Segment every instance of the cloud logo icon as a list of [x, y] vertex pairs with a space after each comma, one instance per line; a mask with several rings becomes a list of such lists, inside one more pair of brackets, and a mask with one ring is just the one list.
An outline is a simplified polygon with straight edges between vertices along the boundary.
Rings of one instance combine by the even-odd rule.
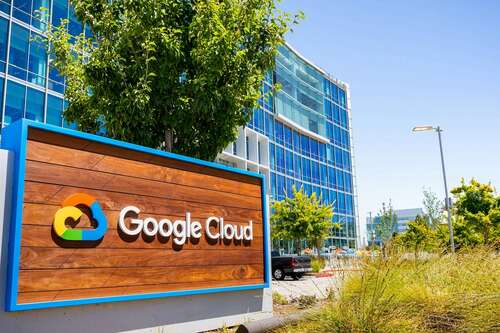
[[[78, 241], [94, 241], [99, 240], [103, 237], [107, 230], [107, 221], [100, 205], [92, 196], [82, 193], [76, 193], [66, 198], [62, 204], [63, 207], [56, 212], [54, 217], [53, 228], [56, 234], [61, 238], [65, 240]], [[89, 217], [96, 222], [97, 226], [95, 229], [84, 230], [80, 229], [71, 229], [66, 226], [66, 220], [70, 218], [76, 221], [84, 214], [77, 206], [79, 205], [83, 205], [89, 208], [91, 213]]]

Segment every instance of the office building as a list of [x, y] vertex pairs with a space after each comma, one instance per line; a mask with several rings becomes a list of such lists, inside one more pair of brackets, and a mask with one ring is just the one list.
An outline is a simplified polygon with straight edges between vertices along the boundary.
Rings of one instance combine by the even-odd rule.
[[[408, 226], [408, 223], [414, 221], [417, 215], [423, 216], [424, 212], [422, 208], [412, 208], [410, 209], [406, 209], [394, 210], [393, 215], [393, 223], [389, 223], [389, 225], [393, 224], [392, 233], [401, 233], [407, 230]], [[380, 245], [382, 241], [378, 230], [380, 227], [381, 219], [379, 215], [374, 217], [366, 217], [366, 225], [368, 241], [369, 245], [375, 244]]]
[[[309, 193], [316, 192], [326, 202], [334, 205], [334, 221], [341, 223], [342, 229], [334, 231], [326, 245], [355, 247], [359, 233], [357, 219], [349, 92], [347, 85], [330, 77], [327, 73], [306, 60], [290, 47], [281, 47], [277, 58], [275, 70], [267, 76], [262, 84], [263, 96], [272, 90], [277, 82], [282, 87], [275, 95], [260, 99], [259, 104], [250, 123], [240, 130], [240, 137], [219, 156], [219, 162], [265, 174], [269, 181], [269, 193], [274, 200], [280, 200], [292, 193], [292, 185], [303, 188]], [[76, 35], [82, 32], [83, 27], [76, 18], [67, 0], [22, 0], [8, 1], [0, 0], [0, 121], [2, 128], [22, 117], [58, 126], [71, 127], [63, 118], [64, 102], [64, 80], [49, 63], [43, 40], [43, 32], [49, 20], [57, 26], [61, 19], [69, 19], [68, 27], [71, 34]], [[39, 16], [38, 11], [42, 6], [49, 9], [50, 16]]]
[[[334, 222], [340, 223], [342, 230], [334, 230], [324, 246], [331, 246], [355, 248], [359, 240], [359, 232], [357, 217], [349, 89], [347, 84], [333, 78], [324, 71], [307, 60], [289, 46], [280, 47], [276, 62], [275, 70], [267, 76], [262, 85], [263, 98], [259, 100], [259, 108], [255, 109], [251, 122], [245, 128], [241, 128], [238, 139], [221, 153], [218, 159], [222, 163], [259, 172], [265, 174], [269, 180], [269, 192], [272, 200], [280, 200], [292, 195], [292, 186], [301, 187], [308, 193], [316, 192], [325, 202], [334, 205]], [[294, 251], [292, 242], [274, 242], [273, 247], [288, 252]], [[281, 88], [270, 97], [268, 93], [272, 91], [277, 83]]]

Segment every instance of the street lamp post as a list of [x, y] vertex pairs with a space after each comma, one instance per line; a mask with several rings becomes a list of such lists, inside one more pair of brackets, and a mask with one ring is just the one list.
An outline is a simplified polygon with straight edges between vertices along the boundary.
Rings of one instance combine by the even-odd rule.
[[453, 254], [455, 251], [453, 229], [451, 221], [451, 214], [450, 199], [449, 199], [447, 183], [443, 151], [441, 133], [443, 131], [439, 126], [435, 127], [431, 126], [415, 126], [412, 131], [415, 132], [433, 131], [437, 132], [439, 141], [440, 152], [441, 160], [442, 171], [444, 184], [445, 194], [445, 207], [447, 211], [447, 219], [449, 231], [450, 243], [450, 247]]

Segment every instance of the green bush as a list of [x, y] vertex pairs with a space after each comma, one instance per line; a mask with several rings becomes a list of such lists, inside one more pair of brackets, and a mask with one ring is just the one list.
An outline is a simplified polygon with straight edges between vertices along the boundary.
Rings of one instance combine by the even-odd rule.
[[390, 255], [388, 259], [379, 258], [367, 259], [361, 272], [352, 274], [341, 288], [339, 297], [334, 301], [329, 302], [313, 315], [295, 325], [284, 328], [280, 332], [500, 332], [500, 257], [494, 250], [481, 248], [471, 250], [459, 252], [455, 255], [433, 255], [417, 261], [408, 256]]
[[315, 257], [311, 259], [311, 267], [313, 272], [317, 273], [321, 271], [326, 266], [326, 262], [324, 258], [319, 258]]
[[285, 305], [288, 304], [288, 299], [287, 301], [286, 297], [281, 294], [277, 292], [273, 292], [272, 297], [274, 305], [275, 304], [281, 305]]

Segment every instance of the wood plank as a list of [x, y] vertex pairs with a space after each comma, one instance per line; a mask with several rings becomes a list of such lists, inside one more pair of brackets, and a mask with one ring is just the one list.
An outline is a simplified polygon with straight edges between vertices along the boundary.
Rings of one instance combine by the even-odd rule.
[[99, 154], [118, 157], [126, 159], [152, 163], [167, 166], [178, 169], [190, 171], [234, 180], [251, 184], [260, 185], [260, 180], [259, 178], [223, 170], [218, 168], [203, 166], [186, 162], [176, 159], [142, 152], [130, 149], [123, 148], [100, 143], [51, 132], [35, 129], [30, 129], [28, 136], [29, 140], [37, 141], [70, 148], [81, 149]]
[[[176, 251], [195, 250], [213, 250], [246, 249], [250, 250], [263, 251], [263, 238], [254, 236], [253, 240], [249, 242], [229, 242], [217, 241], [215, 244], [207, 242], [204, 237], [198, 242], [190, 240], [182, 246], [175, 246], [171, 239], [166, 240], [158, 238], [146, 239], [142, 237], [135, 239], [129, 239], [125, 240], [120, 236], [118, 232], [108, 231], [103, 238], [98, 244], [93, 243], [88, 245], [94, 248], [105, 249], [162, 249], [160, 250], [175, 249]], [[48, 226], [22, 225], [22, 233], [21, 246], [25, 247], [58, 248], [64, 247], [69, 248], [82, 248], [85, 244], [73, 244], [69, 242], [59, 243], [53, 234], [52, 227]]]
[[41, 204], [60, 205], [70, 195], [76, 193], [83, 192], [93, 196], [100, 204], [104, 210], [111, 210], [120, 211], [125, 205], [133, 205], [139, 208], [145, 214], [156, 214], [160, 216], [184, 216], [185, 212], [190, 212], [194, 216], [202, 218], [207, 218], [210, 216], [221, 216], [228, 220], [246, 222], [250, 220], [262, 223], [262, 213], [260, 210], [231, 207], [218, 206], [209, 204], [195, 203], [170, 199], [150, 197], [98, 190], [63, 186], [51, 184], [26, 181], [25, 185], [24, 202]]
[[197, 282], [215, 281], [245, 280], [263, 278], [263, 267], [260, 263], [256, 265], [224, 265], [205, 267], [180, 267], [176, 269], [147, 267], [141, 268], [110, 268], [35, 270], [20, 270], [18, 280], [19, 292], [45, 291], [75, 289], [88, 289], [152, 284], [175, 283], [179, 282], [186, 283], [190, 282], [193, 289], [198, 288]]
[[[90, 289], [32, 292], [21, 292], [18, 296], [18, 302], [22, 304], [39, 302], [56, 301], [72, 299], [81, 299], [108, 296], [115, 296], [157, 293], [173, 291], [193, 290], [193, 286], [190, 282], [186, 283], [161, 284], [136, 286]], [[244, 280], [212, 281], [198, 282], [196, 289], [205, 288], [214, 288], [232, 286], [253, 285], [263, 283], [263, 279], [248, 279]]]
[[249, 196], [261, 197], [261, 188], [260, 184], [253, 184], [205, 174], [201, 174], [193, 172], [160, 165], [99, 154], [91, 152], [53, 145], [35, 141], [28, 141], [27, 158], [29, 160], [38, 161], [61, 165], [81, 168], [91, 170], [95, 170], [122, 175], [183, 185], [210, 189]]
[[234, 207], [252, 209], [260, 209], [261, 205], [261, 200], [257, 197], [250, 197], [232, 193], [228, 193], [205, 189], [132, 177], [112, 174], [98, 171], [87, 170], [35, 161], [27, 161], [25, 177], [26, 181], [33, 181], [75, 187], [98, 190], [102, 190], [139, 195], [145, 197], [153, 197], [187, 201], [196, 203], [215, 204], [228, 207]]
[[263, 250], [234, 249], [212, 250], [189, 250], [175, 251], [171, 249], [129, 249], [75, 248], [44, 248], [22, 247], [20, 264], [21, 270], [36, 269], [101, 268], [114, 268], [167, 267], [174, 269], [178, 266], [201, 266], [251, 264], [263, 264]]

